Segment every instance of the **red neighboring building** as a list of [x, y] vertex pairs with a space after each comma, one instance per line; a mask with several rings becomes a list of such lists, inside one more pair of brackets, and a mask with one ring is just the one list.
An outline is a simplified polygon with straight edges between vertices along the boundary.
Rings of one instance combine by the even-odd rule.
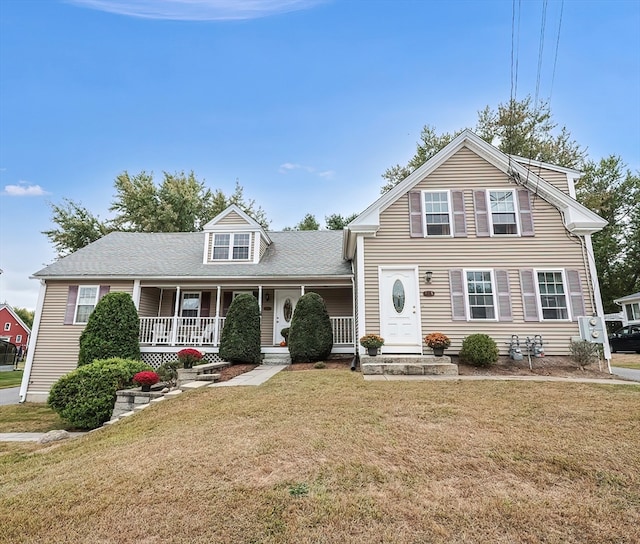
[[31, 332], [29, 328], [14, 311], [12, 307], [6, 304], [0, 304], [0, 339], [5, 340], [14, 344], [18, 347], [22, 347], [23, 351], [27, 349], [30, 334]]

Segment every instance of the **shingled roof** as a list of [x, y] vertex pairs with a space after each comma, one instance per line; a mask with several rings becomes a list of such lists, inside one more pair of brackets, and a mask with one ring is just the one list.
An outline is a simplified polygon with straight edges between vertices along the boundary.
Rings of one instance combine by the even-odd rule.
[[300, 231], [268, 232], [272, 242], [259, 263], [239, 263], [203, 264], [203, 257], [205, 237], [204, 232], [176, 233], [147, 233], [113, 232], [35, 273], [34, 278], [96, 278], [119, 277], [156, 278], [216, 278], [331, 277], [352, 275], [350, 262], [342, 258], [342, 231]]

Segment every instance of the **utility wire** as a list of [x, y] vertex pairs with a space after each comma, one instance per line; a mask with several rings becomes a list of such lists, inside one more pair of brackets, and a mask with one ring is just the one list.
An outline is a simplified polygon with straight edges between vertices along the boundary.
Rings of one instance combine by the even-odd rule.
[[560, 13], [558, 27], [556, 45], [554, 60], [552, 75], [551, 86], [549, 94], [549, 102], [550, 102], [553, 90], [557, 63], [559, 47], [563, 12], [564, 0], [561, 0], [560, 9]]

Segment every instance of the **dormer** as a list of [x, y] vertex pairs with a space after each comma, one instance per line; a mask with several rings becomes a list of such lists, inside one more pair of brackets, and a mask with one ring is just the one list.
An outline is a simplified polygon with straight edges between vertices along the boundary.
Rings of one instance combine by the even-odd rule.
[[204, 264], [243, 263], [258, 263], [267, 247], [271, 244], [271, 240], [260, 224], [250, 217], [236, 205], [231, 205], [204, 226], [205, 242], [203, 260]]

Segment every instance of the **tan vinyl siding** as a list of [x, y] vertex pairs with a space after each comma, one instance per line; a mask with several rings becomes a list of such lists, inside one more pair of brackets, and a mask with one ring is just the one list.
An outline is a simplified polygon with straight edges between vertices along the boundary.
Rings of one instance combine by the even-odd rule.
[[542, 178], [566, 194], [570, 195], [568, 182], [566, 173], [559, 172], [552, 170], [536, 166], [531, 166], [530, 171]]
[[[263, 289], [262, 315], [261, 318], [261, 346], [269, 346], [274, 344], [274, 340], [273, 336], [274, 332], [273, 328], [274, 320], [274, 289]], [[269, 298], [269, 302], [265, 302], [265, 299], [268, 294]]]
[[216, 222], [216, 226], [223, 225], [246, 225], [249, 223], [234, 211], [232, 211], [223, 218]]
[[306, 292], [315, 292], [320, 295], [323, 299], [330, 317], [346, 317], [353, 316], [353, 305], [352, 292], [350, 288], [332, 289], [322, 289], [308, 288]]
[[158, 315], [158, 308], [160, 300], [160, 289], [156, 288], [142, 288], [141, 291], [138, 312], [140, 317], [154, 317]]
[[267, 244], [264, 238], [261, 235], [260, 240], [260, 247], [259, 260], [261, 260], [267, 248]]
[[48, 392], [53, 383], [63, 375], [77, 368], [79, 349], [79, 339], [85, 325], [64, 325], [69, 285], [110, 285], [111, 292], [120, 291], [132, 294], [133, 288], [133, 282], [119, 282], [111, 283], [102, 281], [100, 282], [47, 282], [46, 292], [40, 320], [40, 326], [33, 357], [33, 361], [27, 395], [42, 392]]
[[[443, 332], [452, 338], [451, 352], [458, 352], [464, 336], [477, 332], [487, 333], [495, 339], [502, 352], [506, 353], [506, 342], [513, 333], [523, 337], [542, 334], [548, 353], [568, 354], [569, 338], [578, 334], [578, 327], [576, 322], [524, 322], [522, 301], [518, 271], [523, 268], [574, 269], [580, 270], [587, 315], [591, 314], [593, 308], [588, 292], [582, 249], [578, 239], [570, 236], [565, 229], [559, 211], [538, 196], [530, 195], [535, 231], [535, 237], [476, 237], [472, 189], [517, 188], [503, 173], [464, 147], [418, 185], [415, 189], [463, 189], [467, 223], [468, 238], [411, 238], [409, 230], [408, 195], [404, 195], [380, 214], [380, 228], [375, 237], [365, 238], [365, 300], [367, 332], [374, 333], [380, 332], [378, 270], [379, 265], [418, 265], [422, 336], [433, 331]], [[513, 318], [513, 322], [477, 321], [452, 321], [448, 271], [455, 268], [464, 269], [508, 269]], [[426, 270], [433, 271], [433, 279], [428, 288], [424, 278]], [[428, 289], [435, 292], [434, 296], [426, 297], [421, 293]]]

